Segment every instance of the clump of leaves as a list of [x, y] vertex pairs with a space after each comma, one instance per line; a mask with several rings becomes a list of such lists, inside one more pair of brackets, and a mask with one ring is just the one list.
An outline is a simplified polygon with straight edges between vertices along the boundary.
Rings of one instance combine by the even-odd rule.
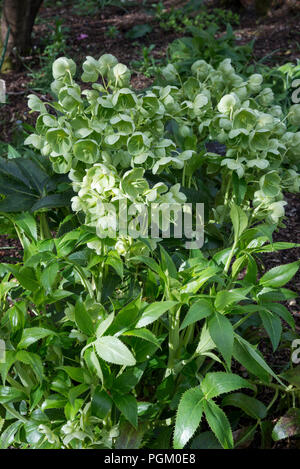
[[[7, 360], [0, 365], [1, 382], [0, 391], [1, 446], [27, 448], [121, 448], [201, 447], [208, 441], [215, 447], [232, 448], [251, 441], [260, 430], [265, 441], [275, 427], [268, 421], [270, 408], [279, 409], [280, 395], [298, 409], [299, 386], [293, 366], [279, 377], [258, 348], [265, 333], [275, 353], [284, 338], [284, 326], [292, 340], [297, 338], [293, 316], [282, 303], [297, 296], [285, 286], [299, 270], [300, 262], [296, 261], [262, 272], [260, 254], [298, 246], [290, 243], [273, 243], [273, 233], [284, 216], [282, 189], [299, 191], [299, 105], [293, 105], [285, 115], [260, 74], [253, 74], [246, 78], [238, 74], [229, 59], [222, 60], [215, 66], [202, 59], [183, 65], [179, 59], [161, 69], [160, 83], [143, 92], [137, 92], [130, 87], [130, 70], [109, 53], [97, 59], [88, 56], [83, 65], [82, 81], [92, 83], [91, 88], [82, 90], [75, 80], [76, 66], [73, 60], [63, 57], [54, 61], [52, 91], [57, 97], [56, 102], [44, 103], [37, 96], [29, 95], [29, 108], [39, 113], [35, 131], [25, 141], [48, 158], [57, 174], [68, 174], [77, 195], [72, 200], [72, 209], [79, 217], [69, 216], [59, 225], [57, 237], [45, 239], [33, 216], [26, 212], [11, 217], [24, 249], [24, 261], [16, 265], [0, 264], [0, 337], [7, 345]], [[183, 250], [181, 239], [133, 239], [118, 232], [110, 237], [114, 221], [109, 212], [103, 212], [103, 203], [115, 204], [126, 201], [149, 207], [152, 202], [184, 202], [199, 199], [207, 203], [205, 228], [206, 242], [203, 249]], [[257, 391], [267, 387], [275, 392], [266, 404], [258, 400]], [[289, 436], [290, 430], [282, 431], [285, 421], [280, 420], [272, 433], [274, 439]], [[243, 378], [234, 372], [233, 359], [246, 370]], [[298, 410], [287, 413], [293, 429]], [[217, 143], [225, 151], [213, 152], [206, 147]], [[202, 432], [204, 418], [211, 431]], [[162, 227], [171, 214], [163, 212]], [[231, 407], [239, 410], [232, 419]], [[245, 414], [251, 422], [244, 426]]]

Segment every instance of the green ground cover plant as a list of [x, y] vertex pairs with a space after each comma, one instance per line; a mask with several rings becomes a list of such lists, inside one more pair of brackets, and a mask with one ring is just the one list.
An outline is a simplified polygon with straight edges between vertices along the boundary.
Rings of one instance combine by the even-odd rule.
[[[82, 67], [83, 91], [77, 79], [78, 73], [74, 60], [64, 57], [54, 60], [51, 90], [57, 99], [46, 103], [33, 94], [29, 96], [29, 108], [38, 114], [35, 131], [26, 138], [25, 144], [51, 164], [51, 171], [63, 178], [60, 190], [50, 185], [50, 194], [31, 189], [41, 205], [26, 207], [21, 214], [10, 209], [5, 215], [23, 247], [23, 261], [16, 264], [0, 263], [0, 338], [6, 343], [6, 360], [1, 364], [0, 407], [1, 447], [36, 448], [201, 448], [205, 447], [238, 448], [258, 437], [263, 448], [271, 434], [274, 440], [299, 434], [299, 368], [290, 362], [278, 375], [260, 349], [263, 330], [273, 352], [297, 339], [294, 318], [283, 303], [297, 296], [287, 286], [299, 269], [299, 260], [265, 270], [261, 254], [298, 246], [288, 242], [273, 242], [273, 234], [284, 221], [284, 191], [299, 192], [300, 105], [287, 102], [282, 107], [261, 73], [243, 74], [243, 51], [228, 59], [217, 49], [213, 59], [194, 57], [195, 47], [205, 40], [200, 34], [192, 38], [177, 41], [170, 46], [170, 63], [161, 69], [154, 85], [140, 93], [130, 87], [131, 71], [112, 55], [106, 54], [97, 59], [88, 56]], [[114, 220], [110, 211], [99, 211], [106, 202], [117, 208], [125, 201], [129, 204], [139, 203], [150, 210], [152, 203], [205, 202], [205, 241], [202, 248], [185, 249], [185, 238], [164, 239], [162, 235], [166, 222], [177, 223], [166, 210], [160, 220], [160, 237], [135, 239], [120, 233], [110, 235]], [[1, 204], [8, 207], [15, 187], [5, 193], [0, 179]], [[63, 211], [56, 203], [42, 204], [56, 194], [64, 195]], [[269, 415], [280, 408], [285, 419], [273, 426]], [[11, 178], [19, 163], [17, 157], [10, 160]], [[271, 397], [263, 400], [263, 390], [271, 390]], [[66, 175], [73, 192], [64, 189]]]
[[184, 33], [190, 26], [204, 30], [212, 25], [219, 27], [225, 26], [228, 24], [239, 24], [239, 15], [229, 10], [225, 10], [221, 8], [215, 8], [211, 11], [209, 11], [202, 1], [198, 2], [192, 1], [180, 8], [172, 8], [171, 11], [167, 11], [164, 7], [163, 2], [159, 2], [153, 5], [155, 18], [158, 20], [161, 28], [166, 31], [173, 30], [177, 32]]

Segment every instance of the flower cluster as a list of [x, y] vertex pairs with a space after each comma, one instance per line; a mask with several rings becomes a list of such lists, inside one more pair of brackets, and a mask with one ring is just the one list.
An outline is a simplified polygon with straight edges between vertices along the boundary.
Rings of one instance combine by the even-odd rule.
[[[88, 56], [83, 65], [82, 82], [92, 82], [92, 89], [82, 90], [75, 81], [76, 65], [71, 59], [61, 58], [54, 61], [52, 90], [57, 96], [57, 101], [46, 105], [33, 95], [29, 95], [29, 108], [40, 113], [35, 132], [25, 140], [49, 157], [56, 172], [69, 174], [74, 190], [79, 194], [72, 199], [72, 210], [84, 212], [86, 224], [97, 228], [97, 233], [104, 236], [107, 231], [115, 228], [111, 215], [103, 210], [103, 202], [117, 204], [124, 199], [149, 206], [153, 202], [181, 203], [187, 200], [180, 187], [205, 185], [208, 179], [218, 181], [221, 174], [221, 182], [215, 189], [226, 197], [242, 197], [238, 202], [247, 210], [254, 208], [253, 219], [267, 218], [270, 223], [278, 223], [284, 214], [283, 189], [298, 191], [300, 183], [299, 171], [300, 141], [300, 106], [292, 106], [288, 115], [284, 116], [281, 107], [275, 104], [272, 90], [263, 84], [263, 77], [259, 74], [252, 75], [246, 80], [236, 73], [229, 59], [225, 59], [216, 69], [202, 59], [192, 63], [189, 76], [183, 83], [175, 65], [171, 63], [161, 70], [164, 80], [163, 86], [154, 85], [144, 92], [139, 93], [130, 88], [130, 72], [126, 65], [120, 64], [114, 56], [105, 53], [98, 61]], [[224, 206], [222, 203], [210, 209], [216, 223], [224, 219]], [[225, 155], [208, 151], [206, 145], [210, 141], [223, 145]], [[152, 181], [160, 174], [159, 182]], [[57, 113], [48, 112], [48, 107]], [[226, 195], [223, 185], [227, 184]]]

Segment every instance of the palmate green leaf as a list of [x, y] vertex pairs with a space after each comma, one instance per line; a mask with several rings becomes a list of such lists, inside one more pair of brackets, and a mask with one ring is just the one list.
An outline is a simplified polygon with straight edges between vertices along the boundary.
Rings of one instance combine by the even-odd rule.
[[201, 388], [204, 395], [206, 399], [211, 399], [217, 397], [222, 394], [231, 392], [242, 388], [255, 389], [253, 385], [246, 380], [235, 374], [222, 372], [210, 372], [212, 373], [207, 373], [201, 383]]
[[73, 194], [73, 192], [71, 191], [64, 191], [66, 192], [51, 194], [44, 197], [43, 197], [32, 205], [30, 210], [32, 213], [38, 211], [42, 209], [47, 209], [63, 207], [67, 207], [70, 205], [70, 201]]
[[72, 191], [60, 193], [54, 193], [57, 189], [58, 184], [64, 181], [68, 181], [66, 176], [53, 175], [53, 171], [49, 164], [49, 159], [45, 156], [33, 154], [28, 157], [16, 158], [12, 160], [7, 160], [0, 157], [0, 193], [6, 196], [0, 203], [0, 211], [7, 212], [35, 211], [44, 208], [63, 206], [69, 206], [72, 195]]
[[190, 293], [194, 294], [209, 280], [216, 275], [219, 270], [219, 267], [213, 266], [211, 266], [201, 272], [200, 273], [195, 279], [189, 282], [181, 288], [181, 292], [184, 293]]
[[190, 389], [183, 394], [180, 401], [177, 412], [175, 425], [173, 445], [174, 449], [182, 449], [194, 434], [199, 426], [203, 413], [204, 397], [203, 393], [199, 386]]
[[209, 332], [213, 341], [224, 358], [224, 359], [229, 369], [231, 365], [231, 360], [233, 351], [234, 335], [234, 330], [232, 325], [228, 318], [221, 314], [217, 312], [213, 316], [208, 319], [208, 326]]
[[22, 267], [10, 265], [7, 265], [7, 269], [13, 274], [22, 286], [26, 289], [30, 291], [34, 291], [38, 289], [39, 287], [34, 269], [33, 269], [29, 267]]
[[189, 309], [180, 327], [180, 330], [182, 330], [188, 326], [209, 316], [213, 313], [213, 308], [211, 304], [208, 300], [202, 299], [201, 298], [195, 302]]
[[236, 407], [241, 409], [248, 415], [253, 418], [258, 420], [266, 417], [268, 411], [266, 406], [260, 401], [252, 397], [242, 393], [235, 393], [224, 397], [222, 402], [222, 406], [231, 406]]
[[136, 429], [126, 421], [121, 422], [119, 429], [119, 435], [116, 440], [115, 445], [115, 449], [135, 449], [141, 447], [142, 440], [144, 435], [147, 430], [147, 423], [140, 423]]
[[124, 269], [123, 262], [120, 257], [118, 253], [114, 251], [110, 251], [105, 262], [106, 264], [111, 266], [116, 272], [120, 277], [122, 280], [124, 273]]
[[79, 384], [79, 385], [71, 387], [68, 393], [68, 397], [70, 405], [73, 407], [78, 397], [85, 393], [86, 391], [90, 389], [90, 387], [89, 385], [85, 383], [84, 383]]
[[78, 300], [76, 303], [75, 308], [75, 320], [78, 327], [82, 332], [89, 336], [95, 335], [94, 334], [94, 326], [91, 318], [82, 300]]
[[240, 179], [236, 173], [234, 172], [232, 175], [232, 179], [234, 194], [238, 205], [242, 203], [245, 197], [247, 189], [247, 184], [245, 179], [243, 178]]
[[158, 263], [153, 259], [149, 257], [143, 256], [136, 256], [132, 258], [131, 257], [131, 261], [136, 261], [142, 263], [143, 263], [149, 267], [152, 271], [159, 275], [163, 274], [163, 273]]
[[26, 397], [25, 393], [18, 389], [13, 387], [7, 386], [0, 386], [0, 404], [6, 404], [10, 402], [19, 401], [20, 401], [27, 398]]
[[286, 438], [295, 436], [300, 434], [300, 408], [290, 408], [284, 416], [282, 416], [276, 424], [274, 428], [272, 433], [272, 437], [274, 441], [278, 441]]
[[111, 313], [105, 320], [101, 321], [98, 327], [97, 326], [96, 335], [97, 337], [101, 337], [111, 325], [114, 319], [114, 313]]
[[83, 368], [72, 366], [62, 366], [58, 368], [61, 369], [65, 371], [71, 379], [75, 381], [80, 383], [84, 383], [85, 379], [85, 374]]
[[16, 433], [18, 432], [20, 428], [23, 424], [23, 422], [17, 420], [8, 426], [1, 434], [0, 445], [0, 449], [6, 449], [11, 445], [13, 444], [15, 437]]
[[53, 291], [48, 295], [47, 300], [47, 304], [51, 304], [62, 300], [72, 295], [72, 292], [61, 289], [58, 289]]
[[228, 420], [225, 414], [219, 406], [210, 400], [203, 403], [203, 409], [205, 413], [205, 416], [210, 427], [221, 444], [224, 449], [232, 449], [234, 446], [232, 431]]
[[122, 414], [124, 415], [125, 419], [129, 421], [134, 428], [137, 428], [138, 424], [138, 408], [136, 399], [133, 395], [129, 394], [123, 395], [125, 394], [120, 394], [116, 392], [112, 392], [112, 398], [115, 404]]
[[89, 348], [85, 351], [84, 355], [84, 359], [90, 372], [99, 378], [102, 384], [104, 381], [103, 372], [96, 353], [93, 348]]
[[115, 391], [120, 394], [127, 394], [135, 387], [142, 377], [146, 367], [146, 361], [134, 367], [128, 368], [119, 376], [115, 379], [112, 386]]
[[271, 287], [276, 288], [284, 286], [287, 283], [293, 278], [299, 269], [300, 265], [300, 261], [295, 262], [278, 266], [271, 269], [265, 274], [261, 278], [259, 284], [265, 287]]
[[29, 212], [24, 212], [20, 214], [18, 214], [15, 218], [15, 222], [19, 228], [21, 228], [29, 239], [33, 240], [37, 240], [37, 222], [34, 216], [28, 213]]
[[247, 253], [247, 258], [248, 262], [246, 276], [245, 274], [244, 281], [250, 284], [251, 285], [255, 285], [257, 282], [257, 278], [258, 270], [256, 262], [254, 258], [254, 257]]
[[130, 351], [117, 337], [111, 336], [105, 336], [97, 339], [95, 343], [95, 346], [97, 353], [103, 360], [114, 364], [126, 366], [133, 366], [136, 364], [136, 360]]
[[277, 380], [281, 384], [283, 384], [273, 371], [267, 364], [265, 361], [255, 348], [255, 347], [241, 337], [237, 335], [235, 335], [234, 345], [233, 350], [233, 355], [236, 360], [240, 363], [251, 373], [258, 377], [263, 381], [268, 382], [271, 376]]
[[123, 333], [122, 335], [127, 336], [137, 337], [152, 343], [156, 345], [156, 346], [160, 348], [160, 342], [153, 333], [149, 330], [145, 328], [138, 328], [140, 329], [136, 329], [124, 332]]
[[263, 310], [259, 312], [259, 314], [261, 319], [264, 327], [266, 331], [270, 338], [273, 347], [273, 351], [276, 351], [280, 342], [282, 331], [282, 324], [280, 318], [274, 313], [267, 310]]
[[230, 215], [232, 222], [234, 230], [234, 239], [236, 243], [240, 237], [247, 227], [248, 225], [248, 220], [247, 216], [240, 207], [235, 204], [232, 204]]
[[160, 265], [163, 272], [169, 277], [169, 276], [176, 279], [178, 278], [178, 275], [176, 267], [171, 257], [167, 252], [161, 245], [160, 247], [161, 263]]
[[111, 325], [107, 330], [108, 334], [113, 335], [121, 332], [119, 331], [124, 331], [130, 329], [134, 327], [140, 315], [140, 309], [141, 301], [140, 297], [138, 297], [132, 301], [122, 308], [116, 315], [114, 320]]
[[228, 306], [246, 299], [245, 293], [247, 293], [247, 290], [243, 289], [234, 289], [232, 290], [223, 290], [218, 292], [216, 296], [215, 303], [215, 307], [220, 313], [220, 311], [224, 311]]
[[298, 248], [300, 247], [300, 244], [295, 243], [283, 242], [274, 242], [276, 243], [269, 244], [259, 248], [257, 248], [256, 247], [255, 252], [265, 253], [263, 252], [275, 252], [279, 250], [291, 249]]
[[52, 262], [44, 269], [41, 275], [40, 279], [42, 284], [46, 291], [50, 291], [52, 288], [56, 280], [58, 272], [59, 272], [59, 266], [58, 262]]
[[126, 37], [133, 40], [133, 39], [137, 39], [142, 37], [151, 32], [152, 31], [152, 27], [148, 24], [139, 24], [134, 26], [126, 33]]
[[31, 327], [33, 328], [27, 328], [23, 330], [22, 336], [18, 346], [19, 349], [23, 348], [24, 349], [28, 348], [31, 345], [39, 340], [52, 335], [56, 335], [57, 334], [53, 331], [48, 329], [36, 327]]
[[8, 375], [8, 373], [11, 367], [15, 361], [16, 357], [16, 352], [11, 350], [7, 350], [5, 353], [5, 361], [4, 363], [0, 363], [0, 372], [3, 385], [5, 385], [6, 380]]
[[141, 318], [139, 320], [136, 325], [136, 328], [141, 328], [146, 326], [152, 323], [158, 319], [165, 313], [178, 304], [178, 302], [174, 301], [163, 301], [159, 302], [155, 302], [146, 307], [142, 314]]
[[233, 278], [237, 276], [237, 275], [241, 270], [243, 268], [247, 261], [247, 255], [245, 254], [236, 259], [232, 265], [232, 276]]
[[194, 450], [200, 449], [204, 450], [211, 449], [222, 449], [222, 447], [219, 442], [215, 436], [213, 432], [209, 431], [205, 432], [202, 432], [193, 439], [191, 443], [191, 449]]
[[113, 403], [111, 398], [106, 391], [99, 386], [97, 386], [92, 396], [91, 409], [91, 411], [92, 415], [97, 417], [100, 419], [105, 419], [107, 415], [110, 411]]
[[206, 323], [203, 325], [198, 345], [195, 353], [202, 355], [204, 355], [211, 350], [213, 350], [216, 346], [217, 345], [213, 341]]
[[67, 403], [68, 402], [66, 398], [59, 394], [51, 394], [48, 398], [44, 400], [41, 406], [41, 408], [43, 411], [49, 409], [59, 409], [64, 408]]
[[39, 355], [35, 353], [29, 352], [25, 350], [21, 350], [17, 352], [15, 359], [25, 364], [30, 365], [33, 371], [36, 375], [38, 379], [41, 383], [44, 377], [44, 369], [42, 361]]

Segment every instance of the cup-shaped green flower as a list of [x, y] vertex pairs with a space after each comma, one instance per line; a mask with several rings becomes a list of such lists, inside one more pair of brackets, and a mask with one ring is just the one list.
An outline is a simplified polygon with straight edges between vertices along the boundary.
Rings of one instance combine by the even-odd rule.
[[288, 118], [290, 124], [296, 127], [300, 128], [300, 104], [296, 104], [292, 105], [289, 111]]
[[79, 139], [73, 146], [73, 151], [74, 155], [78, 160], [83, 162], [87, 164], [91, 164], [96, 163], [99, 159], [99, 147], [96, 141], [89, 139]]
[[233, 94], [228, 94], [224, 96], [223, 96], [217, 106], [219, 112], [225, 114], [230, 114], [233, 110], [235, 106], [236, 106], [238, 102], [235, 95]]
[[130, 82], [131, 74], [127, 66], [123, 64], [119, 63], [109, 70], [108, 74], [108, 78], [114, 85], [115, 86], [120, 87], [120, 88], [128, 86]]
[[250, 92], [254, 94], [255, 93], [259, 93], [262, 87], [263, 80], [263, 76], [260, 74], [254, 74], [249, 77], [249, 78], [247, 86]]
[[72, 76], [74, 76], [76, 72], [76, 65], [74, 61], [65, 57], [60, 57], [54, 61], [52, 68], [53, 78], [56, 79], [63, 79], [67, 74], [68, 73]]

